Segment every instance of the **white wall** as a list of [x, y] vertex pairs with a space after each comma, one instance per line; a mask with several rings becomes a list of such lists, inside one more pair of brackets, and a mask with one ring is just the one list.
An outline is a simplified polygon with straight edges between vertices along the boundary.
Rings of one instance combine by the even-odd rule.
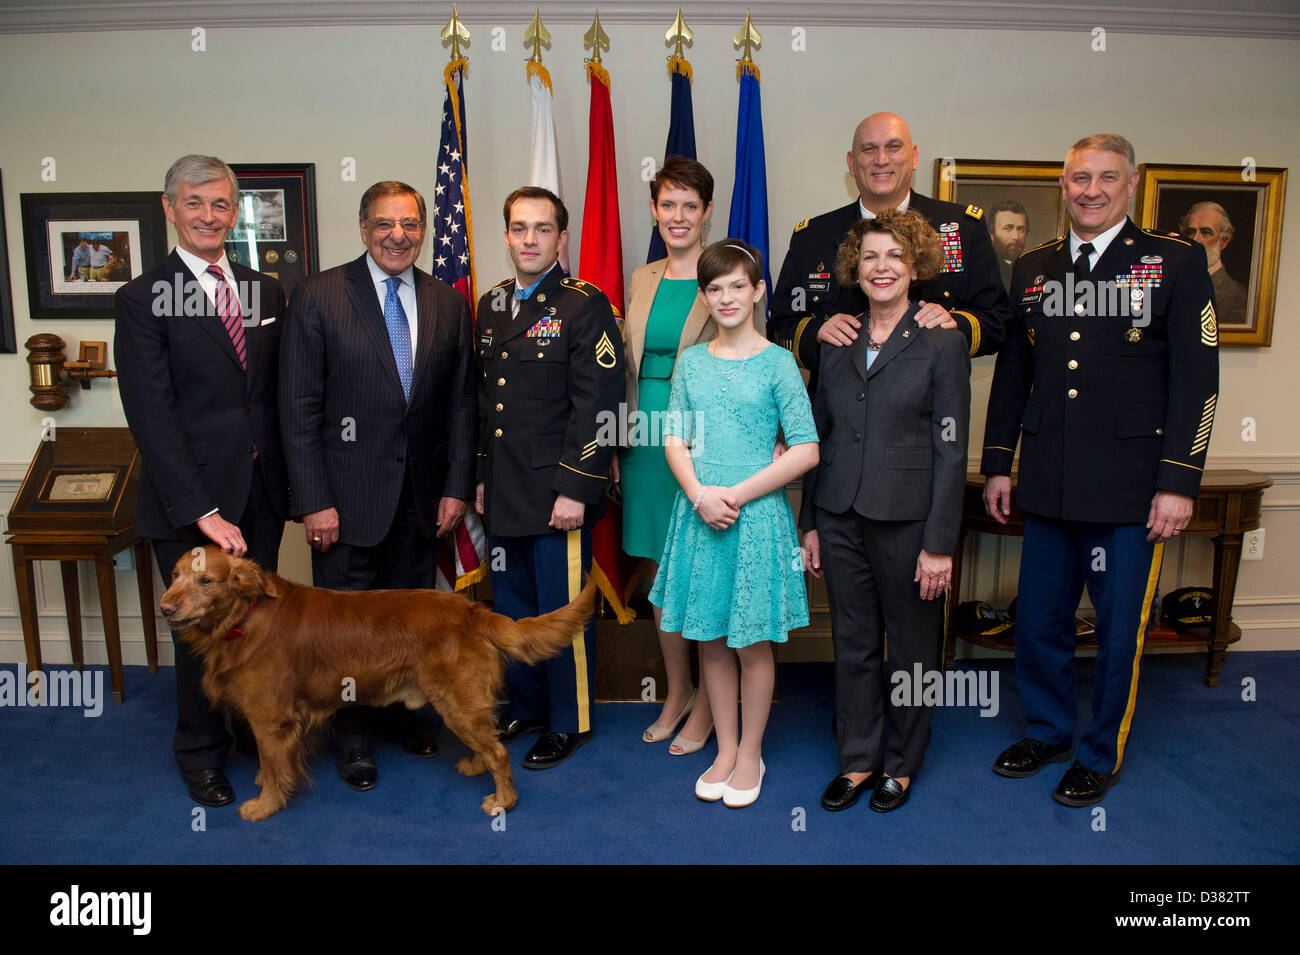
[[[38, 332], [58, 332], [74, 351], [79, 340], [112, 338], [107, 322], [32, 322], [28, 317], [19, 196], [23, 192], [159, 190], [166, 166], [184, 152], [214, 153], [231, 162], [316, 162], [321, 261], [332, 267], [361, 253], [354, 217], [360, 193], [374, 180], [397, 177], [429, 190], [442, 98], [443, 52], [436, 27], [304, 28], [209, 30], [206, 53], [193, 52], [188, 30], [0, 36], [0, 151], [19, 353], [0, 360], [0, 503], [7, 508], [39, 439], [43, 414], [30, 406], [23, 340]], [[854, 125], [869, 112], [888, 108], [908, 118], [922, 157], [916, 188], [932, 194], [934, 158], [1054, 160], [1081, 134], [1116, 130], [1134, 141], [1140, 161], [1236, 165], [1246, 155], [1264, 166], [1296, 167], [1300, 149], [1295, 91], [1300, 88], [1300, 50], [1296, 41], [1109, 34], [1106, 53], [1093, 53], [1088, 33], [807, 27], [807, 52], [791, 50], [791, 23], [759, 22], [766, 43], [760, 53], [771, 216], [772, 272], [777, 272], [794, 222], [846, 202], [853, 194], [842, 160]], [[1300, 551], [1300, 422], [1293, 387], [1300, 347], [1295, 325], [1300, 281], [1294, 197], [1283, 238], [1273, 347], [1226, 350], [1210, 466], [1251, 466], [1275, 476], [1265, 500], [1266, 560], [1243, 564], [1235, 616], [1246, 632], [1241, 648], [1300, 647], [1300, 586], [1292, 569]], [[500, 238], [500, 199], [526, 178], [529, 116], [521, 22], [506, 23], [506, 51], [492, 51], [490, 29], [466, 2], [460, 11], [473, 34], [467, 90], [472, 192], [480, 289], [505, 276], [509, 267]], [[661, 157], [669, 118], [663, 25], [608, 24], [626, 275], [644, 259], [649, 228], [648, 191], [641, 177], [643, 157]], [[733, 36], [736, 26], [700, 26], [692, 50], [698, 154], [717, 178], [712, 238], [723, 237], [730, 201], [736, 118]], [[553, 49], [543, 55], [554, 80], [563, 183], [571, 214], [570, 243], [577, 261], [586, 170], [588, 96], [579, 25], [555, 25]], [[116, 384], [98, 382], [55, 416], [60, 425], [123, 425]], [[68, 660], [57, 569], [46, 564], [38, 592], [47, 661]], [[1162, 586], [1209, 582], [1209, 541], [1195, 539], [1170, 555]], [[0, 569], [0, 661], [23, 659], [8, 555]], [[1006, 603], [1015, 588], [1014, 564], [1001, 568], [990, 552], [969, 595]], [[119, 575], [126, 660], [144, 661], [133, 578]], [[975, 362], [972, 448], [979, 448], [992, 359]], [[104, 660], [95, 596], [83, 586], [89, 661]], [[294, 527], [287, 538], [285, 564], [305, 576], [305, 553]], [[1242, 442], [1240, 420], [1249, 415], [1258, 422], [1258, 440]], [[41, 181], [42, 158], [57, 160], [57, 182]], [[340, 180], [343, 158], [356, 159], [357, 182]]]

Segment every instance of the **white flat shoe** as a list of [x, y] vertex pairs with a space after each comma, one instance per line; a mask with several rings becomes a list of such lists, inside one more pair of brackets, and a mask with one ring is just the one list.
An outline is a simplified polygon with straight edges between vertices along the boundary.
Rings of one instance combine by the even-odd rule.
[[691, 712], [698, 692], [696, 687], [683, 709], [669, 726], [665, 728], [656, 722], [646, 729], [643, 734], [642, 741], [648, 743], [658, 743], [666, 740], [673, 735], [681, 724]]
[[703, 781], [708, 771], [697, 779], [695, 787], [695, 794], [698, 799], [708, 802], [715, 802], [724, 798], [725, 792], [729, 791], [728, 785], [730, 777], [722, 782], [712, 783]]
[[730, 776], [724, 787], [722, 798], [725, 805], [731, 808], [742, 808], [750, 805], [756, 801], [759, 796], [765, 771], [765, 765], [760, 757], [760, 777], [758, 785], [751, 789], [745, 790], [739, 790], [732, 788], [729, 784]]

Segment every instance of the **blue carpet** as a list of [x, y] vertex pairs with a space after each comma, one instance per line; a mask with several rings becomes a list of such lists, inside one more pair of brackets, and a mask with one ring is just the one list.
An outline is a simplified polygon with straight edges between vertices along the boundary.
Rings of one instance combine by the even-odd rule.
[[[680, 759], [639, 739], [658, 707], [619, 703], [597, 706], [595, 737], [569, 764], [541, 773], [518, 768], [531, 736], [510, 746], [520, 800], [499, 832], [477, 807], [491, 787], [490, 777], [462, 778], [452, 766], [466, 749], [444, 729], [438, 758], [420, 761], [388, 741], [376, 746], [381, 784], [368, 794], [350, 791], [336, 777], [328, 744], [311, 762], [314, 783], [268, 822], [244, 823], [230, 807], [206, 810], [202, 832], [170, 755], [174, 699], [172, 669], [126, 668], [126, 704], [106, 702], [99, 718], [60, 708], [0, 707], [0, 862], [64, 864], [335, 863], [697, 864], [702, 863], [1199, 864], [1300, 862], [1295, 800], [1300, 792], [1300, 700], [1300, 652], [1229, 653], [1218, 689], [1204, 686], [1202, 655], [1153, 655], [1144, 660], [1141, 690], [1121, 780], [1106, 798], [1103, 831], [1094, 810], [1069, 810], [1049, 798], [1064, 765], [1020, 781], [996, 777], [988, 768], [998, 752], [1024, 732], [1010, 661], [979, 662], [1000, 676], [1000, 713], [987, 719], [972, 707], [938, 709], [926, 761], [908, 805], [890, 815], [875, 814], [863, 803], [834, 815], [819, 808], [819, 795], [836, 770], [836, 747], [828, 732], [832, 692], [830, 664], [782, 665], [764, 749], [768, 772], [759, 802], [741, 812], [694, 799], [692, 782], [711, 762], [714, 747]], [[240, 800], [255, 794], [253, 761], [234, 752], [226, 768]], [[1080, 706], [1085, 715], [1093, 663], [1079, 660]], [[1257, 702], [1242, 701], [1242, 680], [1253, 677]]]

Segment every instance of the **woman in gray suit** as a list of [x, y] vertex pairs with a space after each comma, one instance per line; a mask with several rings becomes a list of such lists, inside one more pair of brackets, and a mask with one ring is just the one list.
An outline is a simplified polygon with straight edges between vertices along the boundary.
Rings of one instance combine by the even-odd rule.
[[[667, 249], [667, 257], [636, 269], [631, 280], [624, 334], [628, 375], [626, 406], [632, 445], [622, 450], [615, 476], [623, 491], [623, 548], [628, 555], [651, 561], [650, 578], [661, 560], [672, 506], [679, 486], [667, 466], [662, 440], [662, 415], [666, 411], [676, 357], [685, 349], [716, 337], [717, 331], [697, 282], [696, 265], [702, 251], [713, 191], [713, 177], [700, 162], [670, 155], [650, 185], [652, 217]], [[668, 682], [664, 706], [659, 718], [644, 731], [643, 741], [654, 744], [670, 738], [684, 719], [688, 721], [669, 747], [673, 756], [696, 752], [706, 743], [713, 726], [704, 683], [692, 690], [689, 645], [679, 634], [658, 631]], [[656, 628], [661, 608], [655, 607]]]
[[[833, 811], [848, 808], [870, 787], [872, 808], [884, 813], [905, 803], [929, 740], [931, 707], [913, 704], [914, 664], [929, 672], [939, 667], [944, 604], [959, 528], [966, 471], [970, 363], [964, 338], [955, 329], [923, 328], [914, 320], [920, 303], [909, 299], [910, 284], [931, 278], [947, 265], [938, 235], [920, 213], [893, 211], [855, 223], [839, 250], [835, 266], [841, 284], [857, 283], [870, 301], [857, 339], [846, 348], [822, 344], [813, 413], [822, 443], [821, 464], [806, 480], [800, 517], [806, 566], [818, 578], [825, 569], [835, 655], [839, 772], [822, 795], [822, 806]], [[886, 632], [889, 639], [888, 664], [882, 661]]]

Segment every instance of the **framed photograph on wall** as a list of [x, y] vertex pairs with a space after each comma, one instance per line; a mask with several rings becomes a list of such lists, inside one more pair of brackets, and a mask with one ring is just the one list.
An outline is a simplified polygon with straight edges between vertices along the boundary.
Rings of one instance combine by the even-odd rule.
[[0, 353], [16, 353], [16, 339], [8, 249], [3, 196], [3, 180], [0, 174]]
[[117, 289], [161, 261], [167, 254], [166, 225], [159, 192], [125, 192], [121, 193], [62, 193], [22, 194], [20, 198], [25, 245], [29, 304], [32, 319], [114, 319], [113, 296]]
[[1011, 265], [1022, 252], [1060, 236], [1067, 226], [1059, 181], [1062, 165], [1058, 162], [941, 159], [935, 161], [935, 196], [942, 200], [981, 207], [984, 213], [983, 220], [990, 232], [1004, 286], [1009, 289]]
[[1135, 219], [1141, 227], [1165, 233], [1176, 233], [1204, 245], [1215, 290], [1215, 308], [1221, 346], [1270, 346], [1276, 290], [1287, 169], [1254, 167], [1141, 164]]
[[226, 242], [227, 254], [232, 261], [277, 277], [287, 296], [304, 279], [319, 270], [314, 164], [247, 164], [231, 163], [240, 183], [239, 217]]

